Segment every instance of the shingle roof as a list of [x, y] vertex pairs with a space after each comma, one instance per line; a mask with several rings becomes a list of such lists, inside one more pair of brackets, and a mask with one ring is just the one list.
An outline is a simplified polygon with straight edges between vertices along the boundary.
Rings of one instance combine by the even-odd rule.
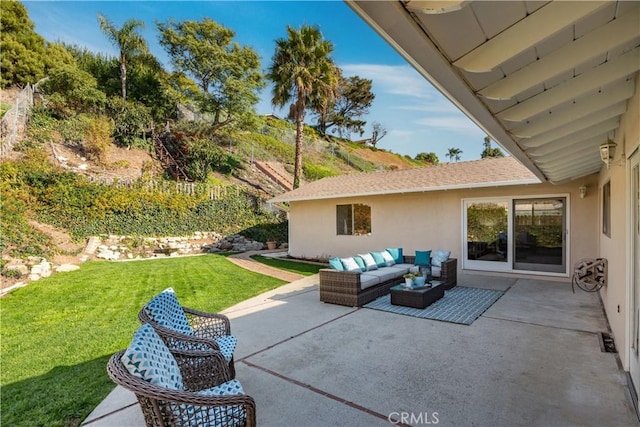
[[464, 188], [488, 187], [540, 183], [539, 179], [512, 156], [502, 158], [491, 158], [473, 161], [450, 163], [446, 163], [436, 166], [423, 167], [394, 171], [386, 171], [338, 176], [326, 178], [306, 184], [299, 188], [274, 197], [270, 202], [285, 202], [371, 195], [433, 191]]

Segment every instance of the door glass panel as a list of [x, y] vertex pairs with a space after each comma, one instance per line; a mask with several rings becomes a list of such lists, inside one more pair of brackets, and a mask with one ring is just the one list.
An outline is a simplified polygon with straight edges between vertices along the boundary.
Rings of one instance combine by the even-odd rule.
[[565, 272], [565, 252], [564, 248], [565, 242], [565, 198], [545, 198], [543, 199], [530, 199], [514, 200], [514, 268], [520, 270], [532, 270], [556, 272]]
[[468, 203], [466, 215], [467, 221], [467, 259], [471, 260], [497, 262], [507, 262], [508, 256], [508, 208], [509, 204], [506, 202], [476, 202]]

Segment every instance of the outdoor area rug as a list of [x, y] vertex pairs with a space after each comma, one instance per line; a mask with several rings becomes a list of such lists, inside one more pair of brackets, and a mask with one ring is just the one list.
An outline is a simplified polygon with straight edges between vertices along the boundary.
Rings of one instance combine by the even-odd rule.
[[377, 299], [363, 306], [363, 307], [416, 317], [469, 325], [471, 324], [500, 298], [505, 293], [501, 291], [485, 289], [457, 286], [449, 290], [445, 291], [444, 297], [424, 309], [400, 306], [390, 304], [390, 295], [388, 294]]

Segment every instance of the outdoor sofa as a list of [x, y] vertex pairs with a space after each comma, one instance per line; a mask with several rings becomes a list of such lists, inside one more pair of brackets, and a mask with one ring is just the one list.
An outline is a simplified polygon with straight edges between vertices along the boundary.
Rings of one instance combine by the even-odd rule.
[[[339, 263], [349, 258], [332, 258], [329, 263], [334, 267], [319, 270], [319, 279], [320, 301], [330, 303], [348, 306], [359, 307], [389, 293], [391, 287], [400, 283], [403, 279], [403, 275], [410, 272], [417, 273], [419, 268], [416, 264], [416, 256], [402, 255], [402, 248], [392, 248], [385, 250], [390, 252], [394, 260], [393, 264], [377, 262], [377, 268], [370, 270], [364, 269], [349, 271], [347, 269], [339, 270]], [[457, 282], [457, 258], [449, 258], [441, 262], [440, 267], [432, 267], [432, 274], [435, 279], [441, 281], [446, 290], [453, 288]], [[350, 257], [358, 262], [358, 256]]]

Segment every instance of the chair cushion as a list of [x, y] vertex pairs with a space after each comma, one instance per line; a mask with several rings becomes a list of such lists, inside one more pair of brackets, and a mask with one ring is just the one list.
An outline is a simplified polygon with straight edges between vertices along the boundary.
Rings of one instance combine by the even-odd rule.
[[166, 288], [163, 292], [156, 296], [150, 301], [143, 308], [148, 316], [159, 325], [193, 337], [194, 333], [182, 308], [172, 288]]
[[441, 267], [442, 263], [448, 260], [451, 253], [451, 251], [435, 250], [437, 251], [433, 251], [432, 261], [432, 265], [437, 267]]
[[207, 396], [221, 396], [240, 395], [245, 394], [240, 382], [236, 378], [214, 387], [196, 392], [196, 394]]
[[333, 269], [339, 271], [344, 271], [344, 267], [339, 257], [336, 257], [329, 259], [329, 266]]
[[237, 338], [232, 335], [225, 336], [219, 337], [214, 340], [217, 344], [222, 354], [227, 362], [230, 362], [233, 356], [235, 349], [237, 345]]
[[367, 272], [368, 273], [362, 273], [360, 276], [360, 285], [362, 290], [364, 290], [380, 283], [380, 278]]
[[396, 263], [394, 258], [385, 250], [380, 252], [385, 262], [385, 265], [388, 267], [393, 265]]
[[417, 267], [412, 264], [406, 264], [402, 263], [400, 264], [396, 264], [391, 267], [392, 268], [396, 269], [399, 273], [399, 275], [405, 274], [410, 272], [410, 269]]
[[428, 251], [416, 251], [415, 254], [415, 265], [424, 266], [430, 266], [431, 264], [431, 255], [432, 251], [430, 250], [426, 250]]
[[400, 264], [404, 262], [403, 257], [403, 248], [399, 247], [397, 248], [386, 248], [386, 251], [393, 257], [396, 264]]
[[395, 270], [391, 267], [386, 267], [376, 270], [367, 272], [366, 274], [375, 276], [379, 278], [381, 283], [382, 282], [387, 281], [399, 277], [397, 270]]
[[378, 266], [372, 255], [369, 253], [365, 254], [358, 254], [358, 255], [363, 261], [365, 265], [366, 270], [364, 271], [368, 271], [377, 270]]
[[149, 324], [144, 324], [135, 332], [132, 341], [121, 358], [122, 363], [131, 374], [152, 384], [174, 390], [184, 390], [182, 375], [175, 359], [159, 336]]
[[361, 268], [360, 268], [352, 256], [347, 258], [340, 258], [345, 270], [347, 271], [351, 271], [362, 272]]
[[[225, 405], [207, 408], [199, 406], [180, 404], [178, 407], [175, 403], [171, 403], [175, 413], [182, 421], [181, 425], [190, 426], [211, 426], [215, 425], [226, 426], [230, 426], [243, 425], [246, 418], [246, 412], [242, 406], [236, 405]], [[209, 389], [198, 391], [194, 394], [201, 396], [228, 396], [241, 395], [245, 394], [243, 389], [239, 381], [234, 379]]]
[[441, 277], [441, 267], [437, 267], [433, 266], [431, 268], [431, 275], [434, 277]]

